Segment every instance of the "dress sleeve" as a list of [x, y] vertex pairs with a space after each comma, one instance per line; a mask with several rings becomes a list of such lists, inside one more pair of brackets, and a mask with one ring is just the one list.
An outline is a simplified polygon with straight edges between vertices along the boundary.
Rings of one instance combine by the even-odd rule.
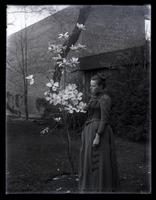
[[102, 135], [104, 131], [105, 126], [109, 119], [111, 104], [111, 98], [107, 95], [103, 95], [99, 101], [100, 101], [100, 103], [101, 117], [100, 122], [97, 132], [99, 135]]

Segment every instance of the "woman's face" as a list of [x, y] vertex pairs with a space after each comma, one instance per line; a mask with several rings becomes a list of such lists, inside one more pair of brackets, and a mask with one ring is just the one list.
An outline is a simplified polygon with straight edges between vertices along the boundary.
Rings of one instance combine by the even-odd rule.
[[97, 91], [99, 87], [96, 80], [91, 80], [90, 83], [90, 90], [92, 94], [96, 93], [96, 91]]

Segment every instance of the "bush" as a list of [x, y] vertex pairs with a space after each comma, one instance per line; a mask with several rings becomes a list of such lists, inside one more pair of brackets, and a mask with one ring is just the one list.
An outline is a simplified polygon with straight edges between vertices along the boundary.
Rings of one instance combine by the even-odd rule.
[[131, 65], [133, 66], [127, 66], [125, 70], [122, 71], [116, 80], [114, 80], [114, 83], [110, 89], [113, 101], [111, 119], [111, 123], [116, 134], [120, 136], [128, 138], [134, 141], [147, 141], [149, 138], [149, 124], [150, 120], [149, 111], [149, 79], [148, 70], [143, 68], [144, 67], [140, 65], [136, 66]]
[[53, 128], [57, 125], [58, 128], [60, 124], [61, 126], [61, 122], [59, 122], [59, 125], [54, 119], [55, 117], [59, 117], [60, 116], [60, 112], [57, 106], [55, 106], [51, 104], [49, 104], [48, 100], [47, 102], [45, 98], [37, 98], [36, 101], [36, 107], [39, 112], [40, 112], [42, 109], [41, 118], [48, 127], [49, 125], [49, 128]]
[[45, 109], [47, 106], [47, 102], [45, 98], [37, 98], [36, 101], [36, 107], [39, 112], [40, 112], [40, 111], [43, 107]]
[[42, 110], [44, 111], [41, 113], [42, 118], [48, 118], [57, 113], [59, 113], [59, 111], [57, 107], [58, 106], [55, 106], [51, 104], [49, 104], [49, 102], [44, 98], [37, 98], [36, 101], [36, 107], [39, 112]]

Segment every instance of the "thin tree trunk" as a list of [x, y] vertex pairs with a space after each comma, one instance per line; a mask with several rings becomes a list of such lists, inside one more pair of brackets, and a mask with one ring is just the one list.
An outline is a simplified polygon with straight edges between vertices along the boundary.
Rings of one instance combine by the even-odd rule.
[[74, 173], [74, 163], [72, 158], [72, 154], [71, 143], [71, 139], [70, 134], [68, 128], [66, 128], [67, 136], [67, 153], [71, 168], [72, 172], [73, 175]]
[[[25, 29], [25, 66], [24, 64], [25, 70], [25, 78], [28, 74], [27, 61], [28, 56], [27, 55], [28, 51], [27, 44], [28, 43], [27, 38], [27, 29]], [[26, 119], [27, 121], [29, 117], [28, 108], [28, 87], [27, 82], [26, 80], [25, 91], [25, 96], [24, 94], [25, 98], [25, 109]], [[25, 17], [25, 28], [26, 26], [26, 15]]]
[[27, 84], [24, 89], [24, 97], [25, 111], [25, 118], [27, 121], [29, 117], [28, 112], [28, 97], [27, 99], [28, 95]]
[[[28, 51], [27, 44], [28, 40], [27, 39], [27, 29], [25, 29], [24, 36], [24, 38], [21, 32], [21, 42], [20, 40], [21, 45], [22, 61], [22, 69], [24, 88], [24, 98], [25, 114], [25, 118], [27, 121], [29, 117], [28, 108], [28, 86], [26, 78], [28, 74], [27, 71], [27, 55]], [[26, 13], [25, 15], [25, 28], [26, 26]]]
[[72, 157], [72, 152], [71, 143], [71, 139], [69, 131], [67, 122], [68, 118], [67, 117], [67, 113], [64, 112], [62, 118], [63, 116], [63, 119], [65, 127], [65, 132], [67, 140], [67, 148], [66, 148], [68, 159], [71, 169], [71, 174], [74, 174], [74, 163]]
[[26, 81], [25, 76], [26, 78], [25, 73], [23, 70], [23, 74], [21, 75], [23, 75], [23, 79], [24, 93], [24, 102], [25, 114], [25, 118], [27, 121], [29, 117], [28, 110], [28, 97], [27, 99], [28, 95], [27, 83], [27, 79]]

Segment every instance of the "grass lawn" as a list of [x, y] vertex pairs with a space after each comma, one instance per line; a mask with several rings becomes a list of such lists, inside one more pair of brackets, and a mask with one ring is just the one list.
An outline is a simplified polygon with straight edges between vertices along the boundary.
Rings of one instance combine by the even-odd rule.
[[[66, 142], [65, 142], [62, 129], [58, 129], [51, 133], [41, 136], [40, 131], [45, 128], [45, 125], [40, 125], [30, 121], [10, 121], [7, 125], [7, 151], [6, 187], [6, 191], [8, 194], [15, 193], [42, 193], [65, 192], [76, 192], [78, 184], [77, 176], [69, 176], [70, 170], [70, 166], [67, 158], [66, 149]], [[121, 189], [119, 190], [122, 192], [148, 192], [149, 190], [150, 169], [148, 165], [148, 162], [145, 156], [145, 145], [132, 142], [116, 137], [116, 147], [117, 151]], [[75, 168], [76, 169], [75, 174], [77, 174], [78, 159], [80, 144], [80, 137], [77, 132], [73, 140], [72, 145]], [[59, 175], [64, 175], [59, 178], [58, 179]]]

